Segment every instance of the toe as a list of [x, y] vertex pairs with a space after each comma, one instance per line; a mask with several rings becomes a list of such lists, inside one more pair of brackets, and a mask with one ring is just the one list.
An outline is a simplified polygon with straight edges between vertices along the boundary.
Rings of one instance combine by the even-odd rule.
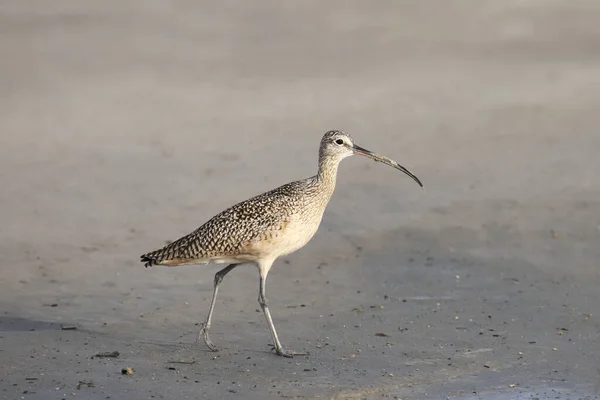
[[283, 357], [289, 358], [293, 358], [296, 355], [302, 355], [302, 353], [298, 353], [293, 351], [287, 351], [283, 349], [277, 349], [276, 352], [279, 355]]

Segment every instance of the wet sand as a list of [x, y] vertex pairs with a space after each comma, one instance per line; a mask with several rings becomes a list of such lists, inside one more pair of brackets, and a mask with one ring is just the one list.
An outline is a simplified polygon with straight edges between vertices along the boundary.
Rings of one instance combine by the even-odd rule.
[[[600, 397], [600, 265], [600, 91], [600, 7], [589, 1], [439, 1], [427, 5], [415, 0], [370, 4], [362, 2], [176, 2], [6, 2], [0, 8], [0, 221], [0, 399], [187, 399], [314, 399], [595, 399]], [[287, 182], [315, 174], [319, 138], [327, 129], [345, 129], [363, 147], [385, 154], [411, 169], [425, 184], [424, 192], [400, 172], [356, 156], [342, 162], [336, 190], [317, 235], [305, 248], [275, 263], [266, 290], [280, 339], [287, 348], [308, 351], [311, 356], [283, 359], [269, 351], [270, 335], [257, 301], [258, 275], [254, 266], [242, 266], [227, 276], [220, 291], [212, 333], [218, 354], [194, 343], [199, 323], [207, 313], [216, 266], [144, 269], [138, 256], [193, 230], [223, 208]], [[122, 368], [133, 368], [133, 375], [121, 375]], [[118, 357], [95, 356], [117, 350]]]

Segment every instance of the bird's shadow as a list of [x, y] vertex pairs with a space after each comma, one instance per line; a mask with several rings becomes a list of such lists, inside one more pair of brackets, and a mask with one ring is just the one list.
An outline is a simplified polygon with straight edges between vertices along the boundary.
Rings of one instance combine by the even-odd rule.
[[0, 316], [0, 332], [16, 332], [39, 331], [58, 331], [62, 330], [64, 325], [60, 323], [36, 320], [13, 316]]

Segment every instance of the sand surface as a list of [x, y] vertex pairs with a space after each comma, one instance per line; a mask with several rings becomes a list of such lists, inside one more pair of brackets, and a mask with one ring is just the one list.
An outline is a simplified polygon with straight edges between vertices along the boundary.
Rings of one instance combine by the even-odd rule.
[[[221, 2], [105, 1], [97, 2], [8, 0], [0, 6], [0, 399], [377, 399], [596, 399], [600, 394], [600, 6], [594, 1], [545, 0]], [[144, 269], [138, 256], [193, 230], [223, 208], [286, 182], [315, 174], [319, 138], [328, 129], [342, 129], [353, 135], [359, 145], [394, 158], [422, 178], [424, 191], [398, 171], [356, 156], [342, 162], [335, 192], [317, 235], [305, 248], [277, 262], [269, 276], [266, 294], [284, 346], [311, 354], [286, 360], [269, 352], [270, 335], [257, 301], [258, 274], [254, 266], [242, 266], [224, 279], [211, 335], [222, 351], [213, 354], [194, 342], [199, 322], [206, 316], [216, 266]], [[98, 358], [97, 353], [119, 351], [117, 358]], [[127, 366], [134, 375], [120, 375]]]

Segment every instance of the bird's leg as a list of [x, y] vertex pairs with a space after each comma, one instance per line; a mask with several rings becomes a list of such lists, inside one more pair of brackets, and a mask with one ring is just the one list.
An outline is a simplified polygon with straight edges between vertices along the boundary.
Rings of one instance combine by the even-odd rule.
[[214, 352], [219, 351], [216, 347], [212, 342], [209, 336], [209, 331], [211, 324], [212, 315], [214, 310], [219, 285], [222, 281], [226, 274], [235, 268], [239, 264], [231, 264], [216, 273], [214, 279], [214, 288], [209, 311], [208, 315], [205, 321], [202, 325], [202, 327], [197, 336], [196, 343], [200, 343], [200, 338], [202, 337], [205, 343], [210, 350]]
[[307, 353], [304, 353], [284, 350], [279, 340], [269, 309], [267, 305], [267, 301], [265, 293], [266, 279], [266, 275], [268, 271], [263, 271], [263, 269], [259, 267], [260, 277], [259, 296], [258, 301], [263, 311], [270, 329], [275, 345], [275, 350], [278, 355], [291, 358], [295, 355], [307, 355]]

